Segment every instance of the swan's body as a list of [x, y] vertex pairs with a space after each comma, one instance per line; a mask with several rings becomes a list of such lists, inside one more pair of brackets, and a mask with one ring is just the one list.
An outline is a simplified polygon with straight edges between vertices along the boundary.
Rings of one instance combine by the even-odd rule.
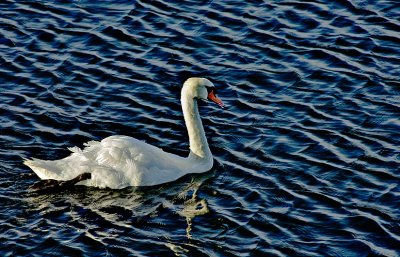
[[66, 158], [54, 161], [34, 159], [23, 162], [28, 166], [42, 179], [48, 179], [64, 181], [73, 179], [84, 173], [91, 173], [91, 178], [79, 182], [79, 184], [96, 187], [117, 189], [132, 186], [150, 186], [173, 181], [186, 174], [206, 172], [212, 168], [213, 160], [199, 114], [196, 99], [210, 99], [222, 106], [222, 102], [215, 95], [215, 89], [209, 80], [202, 78], [190, 78], [184, 84], [181, 94], [181, 102], [186, 126], [188, 130], [190, 147], [189, 156], [185, 158], [165, 152], [161, 149], [131, 137], [118, 135], [108, 137], [99, 142], [92, 141], [87, 143], [82, 150], [76, 147], [70, 149], [73, 153]]

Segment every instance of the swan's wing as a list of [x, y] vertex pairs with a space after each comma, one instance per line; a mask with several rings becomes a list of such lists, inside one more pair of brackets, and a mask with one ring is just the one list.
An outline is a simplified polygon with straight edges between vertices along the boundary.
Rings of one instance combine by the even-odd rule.
[[87, 148], [83, 151], [86, 156], [91, 159], [95, 159], [98, 164], [110, 167], [112, 167], [117, 170], [125, 168], [134, 162], [138, 166], [148, 166], [155, 162], [158, 162], [158, 158], [163, 157], [164, 153], [161, 149], [150, 145], [142, 141], [126, 136], [111, 136], [101, 141], [100, 144], [96, 144]]
[[112, 136], [103, 140], [97, 145], [90, 146], [82, 152], [89, 158], [94, 158], [99, 166], [110, 168], [116, 171], [119, 175], [124, 177], [122, 180], [128, 181], [129, 185], [135, 186], [140, 185], [153, 185], [173, 180], [181, 176], [182, 170], [179, 165], [182, 158], [165, 152], [161, 149], [136, 139], [125, 136]]

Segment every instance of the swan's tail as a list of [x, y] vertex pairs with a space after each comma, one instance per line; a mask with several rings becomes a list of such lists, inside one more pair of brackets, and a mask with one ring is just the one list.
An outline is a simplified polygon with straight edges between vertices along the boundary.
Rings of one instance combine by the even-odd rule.
[[62, 180], [60, 172], [54, 164], [55, 161], [49, 161], [37, 159], [33, 158], [35, 159], [24, 159], [23, 163], [32, 169], [40, 179], [49, 179]]
[[[57, 160], [43, 160], [34, 158], [30, 159], [24, 159], [23, 163], [29, 167], [37, 174], [40, 179], [70, 180], [83, 173], [88, 172], [82, 167], [86, 166], [82, 164], [88, 160], [82, 150], [77, 147], [68, 148], [72, 153], [71, 155], [65, 158]], [[91, 141], [85, 144], [86, 147], [95, 146], [99, 142]]]

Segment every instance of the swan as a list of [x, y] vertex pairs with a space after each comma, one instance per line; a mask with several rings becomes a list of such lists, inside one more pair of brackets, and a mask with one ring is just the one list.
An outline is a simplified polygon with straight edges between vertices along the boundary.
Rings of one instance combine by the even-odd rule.
[[120, 189], [131, 186], [152, 186], [169, 182], [176, 180], [186, 174], [207, 172], [213, 165], [213, 157], [208, 144], [198, 110], [197, 100], [210, 100], [224, 108], [223, 102], [217, 97], [216, 90], [212, 82], [205, 78], [195, 78], [188, 78], [184, 83], [181, 92], [181, 102], [183, 114], [189, 137], [189, 156], [183, 157], [166, 152], [161, 149], [129, 136], [117, 135], [110, 136], [100, 141], [91, 141], [85, 144], [83, 149], [76, 147], [68, 148], [72, 153], [64, 159], [56, 160], [24, 159], [24, 164], [31, 168], [39, 177], [43, 181], [78, 181], [77, 185], [82, 185], [103, 188]]

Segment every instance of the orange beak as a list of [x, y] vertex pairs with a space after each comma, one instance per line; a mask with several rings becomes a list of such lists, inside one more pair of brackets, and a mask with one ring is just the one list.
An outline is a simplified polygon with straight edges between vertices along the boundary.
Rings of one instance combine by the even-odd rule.
[[224, 108], [224, 104], [221, 99], [220, 99], [214, 94], [214, 90], [211, 90], [208, 95], [208, 99], [214, 102], [220, 106], [220, 107]]

